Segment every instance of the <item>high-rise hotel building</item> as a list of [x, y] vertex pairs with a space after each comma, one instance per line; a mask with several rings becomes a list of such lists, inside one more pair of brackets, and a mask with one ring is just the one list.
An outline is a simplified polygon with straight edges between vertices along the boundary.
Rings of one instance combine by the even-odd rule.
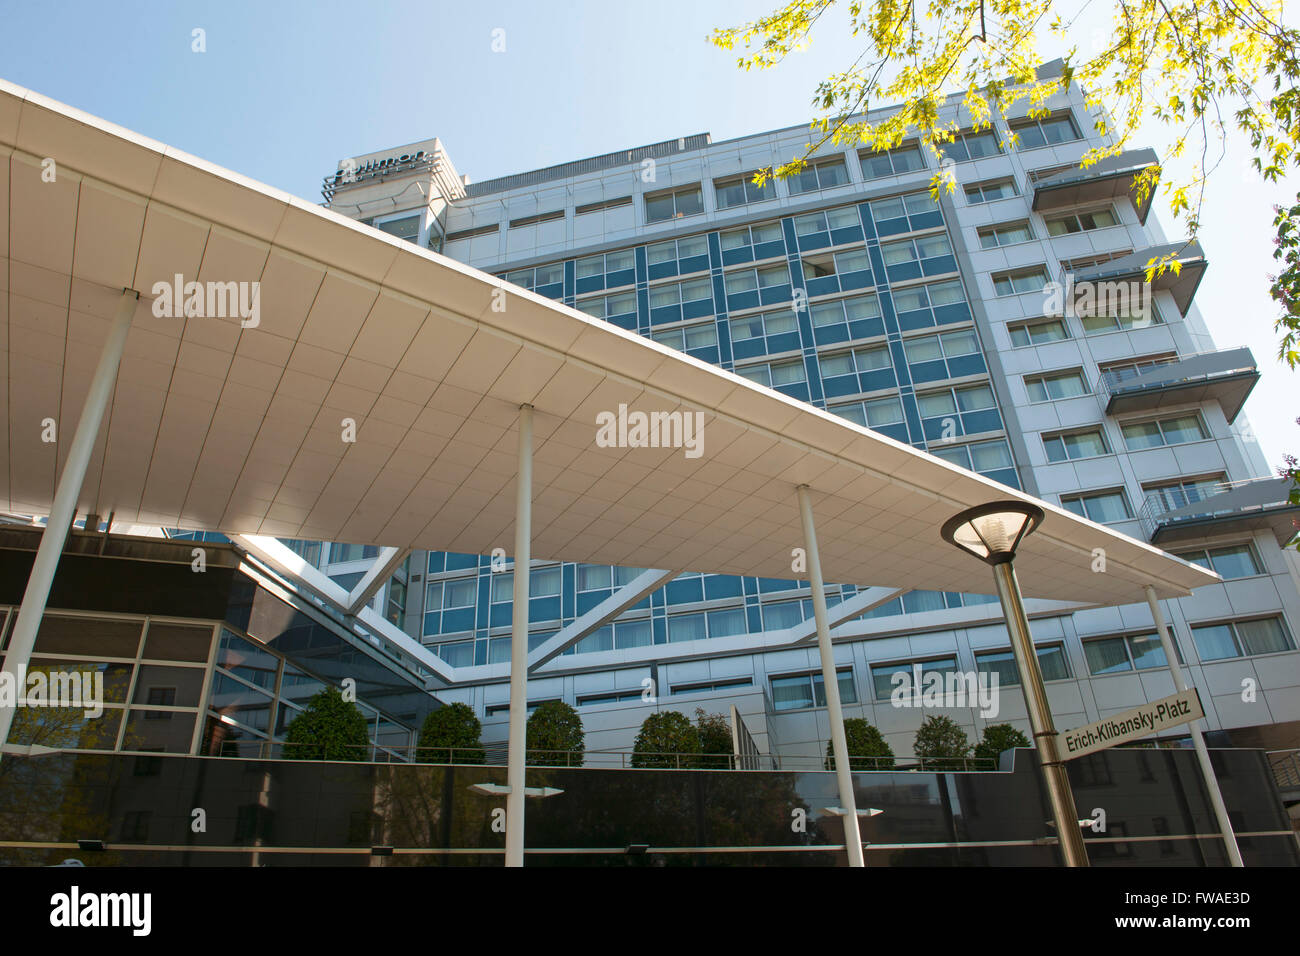
[[[1259, 374], [1248, 350], [1215, 346], [1193, 299], [1208, 263], [1200, 247], [1163, 234], [1150, 203], [1131, 192], [1134, 175], [1160, 162], [1153, 150], [1136, 148], [1081, 170], [1079, 160], [1099, 140], [1079, 89], [1050, 100], [1051, 117], [999, 116], [992, 131], [965, 131], [945, 149], [957, 187], [932, 199], [933, 158], [911, 142], [889, 152], [826, 146], [797, 177], [754, 187], [751, 172], [803, 154], [809, 131], [802, 125], [716, 143], [704, 133], [482, 182], [459, 176], [438, 139], [344, 160], [325, 183], [326, 204], [332, 209], [861, 424], [1216, 570], [1224, 580], [1165, 607], [1178, 647], [1199, 688], [1216, 741], [1275, 749], [1300, 746], [1300, 566], [1284, 545], [1296, 534], [1285, 490], [1252, 439], [1242, 408]], [[816, 647], [789, 641], [812, 615], [807, 582], [701, 574], [688, 569], [530, 675], [530, 704], [558, 698], [580, 709], [590, 750], [627, 751], [644, 716], [657, 709], [738, 713], [760, 749], [790, 762], [824, 753], [829, 731]], [[891, 706], [892, 676], [901, 670], [992, 672], [1004, 689], [996, 716], [971, 707], [947, 711], [975, 740], [987, 723], [1027, 724], [1001, 611], [991, 596], [911, 590], [839, 623], [832, 633], [845, 714], [875, 723], [900, 756], [910, 753], [921, 711]], [[414, 553], [376, 605], [456, 669], [454, 685], [430, 687], [442, 701], [463, 700], [484, 720], [484, 742], [506, 739], [512, 578], [490, 555]], [[1058, 728], [1084, 724], [1174, 691], [1147, 605], [1092, 609], [1030, 601], [1034, 636]], [[530, 646], [535, 647], [628, 584], [639, 569], [537, 561], [531, 573]], [[332, 544], [309, 558], [349, 586], [365, 572], [367, 553]], [[1104, 281], [1142, 294], [1090, 311], [1069, 305]], [[1145, 284], [1144, 264], [1163, 252], [1175, 252], [1182, 268]], [[908, 583], [853, 581], [830, 588], [832, 605], [875, 585]], [[961, 125], [959, 101], [947, 111]]]

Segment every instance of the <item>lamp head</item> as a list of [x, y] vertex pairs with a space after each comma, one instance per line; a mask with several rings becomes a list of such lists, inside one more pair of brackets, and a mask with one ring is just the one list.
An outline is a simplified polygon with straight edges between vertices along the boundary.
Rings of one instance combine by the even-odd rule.
[[941, 536], [947, 542], [991, 565], [1012, 561], [1020, 542], [1040, 525], [1044, 517], [1042, 509], [1034, 505], [1018, 501], [1004, 500], [970, 508], [949, 519], [941, 528]]

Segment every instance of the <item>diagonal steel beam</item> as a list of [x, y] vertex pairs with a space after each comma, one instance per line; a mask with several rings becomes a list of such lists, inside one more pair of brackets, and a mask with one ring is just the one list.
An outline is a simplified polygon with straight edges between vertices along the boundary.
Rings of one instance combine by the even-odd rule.
[[559, 631], [528, 655], [528, 668], [530, 672], [539, 668], [588, 635], [614, 619], [620, 614], [677, 576], [679, 572], [657, 569], [648, 569], [600, 603]]
[[[870, 587], [827, 609], [827, 626], [832, 628], [884, 604], [912, 589], [904, 589], [881, 587]], [[817, 639], [816, 618], [810, 618], [786, 630], [786, 639], [779, 642], [797, 645], [813, 642]]]
[[349, 594], [347, 598], [346, 614], [355, 615], [397, 570], [411, 552], [410, 548], [383, 547], [370, 568]]
[[[322, 572], [274, 537], [261, 535], [235, 534], [229, 536], [237, 545], [275, 571], [327, 601], [339, 612], [344, 612], [348, 601], [348, 592]], [[420, 642], [369, 608], [363, 606], [358, 614], [350, 615], [375, 632], [399, 647], [449, 685], [456, 683], [454, 669]]]

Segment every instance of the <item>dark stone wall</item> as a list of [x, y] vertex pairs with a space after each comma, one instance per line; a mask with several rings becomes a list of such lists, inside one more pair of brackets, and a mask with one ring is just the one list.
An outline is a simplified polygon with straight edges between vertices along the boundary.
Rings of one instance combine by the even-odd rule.
[[[385, 865], [500, 865], [505, 836], [493, 823], [504, 818], [505, 797], [474, 793], [472, 783], [505, 783], [503, 767], [267, 761], [171, 756], [57, 754], [33, 757], [5, 756], [0, 763], [0, 841], [45, 844], [33, 849], [0, 846], [0, 863], [41, 865], [75, 855], [89, 865], [370, 865], [372, 845], [395, 847]], [[528, 786], [558, 788], [562, 794], [527, 801], [529, 865], [844, 865], [842, 820], [826, 810], [838, 803], [834, 773], [808, 772], [530, 768]], [[1022, 750], [1011, 773], [855, 773], [857, 806], [883, 811], [862, 821], [868, 865], [1060, 865], [1033, 751]], [[1070, 777], [1081, 818], [1103, 809], [1108, 831], [1084, 834], [1094, 866], [1205, 866], [1226, 862], [1218, 838], [1178, 839], [1215, 833], [1213, 814], [1192, 751], [1117, 748], [1070, 763]], [[1239, 838], [1248, 865], [1295, 866], [1300, 858], [1261, 751], [1217, 751], [1214, 762], [1235, 825]], [[86, 853], [56, 845], [83, 839], [103, 839], [107, 851]], [[195, 808], [205, 811], [206, 832], [192, 830]]]

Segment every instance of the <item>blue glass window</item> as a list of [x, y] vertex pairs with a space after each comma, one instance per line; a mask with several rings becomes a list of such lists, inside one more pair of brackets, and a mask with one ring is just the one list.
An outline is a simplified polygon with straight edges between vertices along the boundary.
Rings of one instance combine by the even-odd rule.
[[635, 280], [635, 256], [633, 250], [627, 249], [579, 259], [575, 262], [576, 293], [580, 295], [607, 288], [615, 288], [633, 284]]
[[943, 219], [937, 203], [930, 193], [926, 191], [870, 202], [870, 210], [878, 235], [882, 237], [932, 228], [943, 225]]
[[703, 235], [689, 237], [652, 244], [646, 248], [648, 272], [648, 276], [651, 281], [666, 277], [703, 271], [709, 268], [707, 238]]
[[863, 346], [843, 352], [817, 355], [822, 378], [824, 391], [827, 397], [875, 391], [897, 385], [888, 345]]
[[774, 222], [760, 224], [723, 231], [720, 235], [720, 245], [724, 266], [786, 255], [786, 250], [783, 233], [780, 223]]
[[731, 319], [730, 324], [733, 352], [736, 359], [740, 359], [795, 350], [800, 347], [798, 324], [796, 313], [788, 308], [777, 311], [757, 313]]
[[877, 296], [873, 293], [833, 301], [816, 303], [809, 307], [815, 342], [820, 345], [884, 335], [885, 331]]

